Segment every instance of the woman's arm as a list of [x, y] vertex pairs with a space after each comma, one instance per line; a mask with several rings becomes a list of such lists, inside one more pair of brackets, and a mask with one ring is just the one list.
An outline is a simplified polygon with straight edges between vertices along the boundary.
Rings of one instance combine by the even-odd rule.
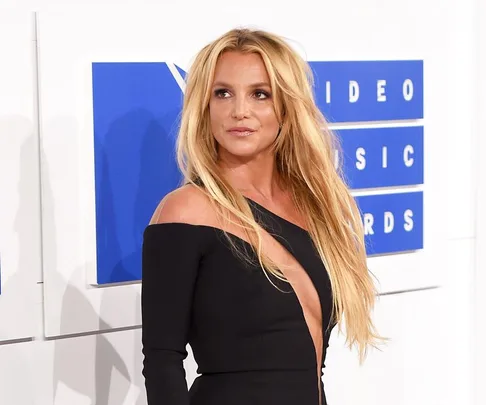
[[143, 367], [148, 405], [189, 405], [188, 391], [183, 361], [187, 356], [186, 346], [188, 341], [193, 292], [203, 245], [200, 232], [197, 227], [183, 223], [163, 223], [148, 226], [144, 234], [142, 261], [142, 323]]

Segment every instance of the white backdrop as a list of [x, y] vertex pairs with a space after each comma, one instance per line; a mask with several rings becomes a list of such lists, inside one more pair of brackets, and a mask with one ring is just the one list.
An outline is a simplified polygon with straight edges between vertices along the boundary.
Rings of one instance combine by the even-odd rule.
[[41, 275], [41, 258], [39, 182], [38, 136], [35, 115], [35, 67], [33, 63], [34, 18], [33, 14], [17, 12], [0, 13], [0, 191], [0, 265], [1, 283], [0, 306], [0, 341], [33, 337], [36, 333], [36, 320], [33, 313], [34, 304], [40, 297], [36, 296], [36, 282]]
[[477, 404], [486, 403], [486, 391], [483, 384], [486, 379], [486, 370], [484, 366], [486, 359], [486, 347], [484, 343], [486, 339], [486, 296], [484, 292], [486, 288], [486, 220], [486, 161], [483, 156], [486, 145], [485, 135], [486, 129], [486, 77], [484, 73], [486, 69], [486, 2], [477, 0], [477, 12], [475, 16], [475, 32], [477, 55], [477, 63], [474, 76], [477, 81], [477, 104], [475, 109], [478, 119], [475, 127], [477, 147], [475, 155], [475, 166], [477, 185], [476, 205], [475, 209], [477, 217], [476, 228], [476, 268], [474, 282], [474, 297], [475, 331], [473, 339], [475, 366], [475, 391]]

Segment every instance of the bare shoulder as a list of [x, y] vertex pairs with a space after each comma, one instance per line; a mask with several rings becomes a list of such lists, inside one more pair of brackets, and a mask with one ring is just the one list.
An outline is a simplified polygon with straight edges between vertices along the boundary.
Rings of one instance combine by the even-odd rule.
[[185, 223], [197, 225], [211, 225], [215, 222], [216, 215], [209, 199], [201, 190], [192, 185], [185, 185], [171, 192], [164, 197], [155, 210], [151, 219], [150, 224], [175, 222], [180, 223]]

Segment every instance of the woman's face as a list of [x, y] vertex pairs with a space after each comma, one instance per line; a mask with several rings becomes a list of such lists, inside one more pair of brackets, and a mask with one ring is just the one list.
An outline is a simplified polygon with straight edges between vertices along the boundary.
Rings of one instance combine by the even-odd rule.
[[279, 123], [275, 112], [269, 79], [265, 66], [260, 56], [256, 53], [248, 54], [236, 52], [226, 52], [221, 55], [217, 63], [209, 106], [212, 133], [218, 144], [219, 157], [223, 160], [249, 160], [269, 151], [279, 131]]

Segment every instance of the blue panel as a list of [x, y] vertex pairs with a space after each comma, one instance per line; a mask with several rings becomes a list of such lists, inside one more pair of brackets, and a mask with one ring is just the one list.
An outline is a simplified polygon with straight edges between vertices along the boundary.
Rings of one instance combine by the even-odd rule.
[[397, 128], [370, 128], [341, 130], [336, 133], [341, 139], [344, 174], [350, 187], [356, 189], [423, 184], [424, 176], [424, 160], [423, 127], [401, 127]]
[[174, 148], [179, 116], [182, 105], [182, 93], [166, 63], [96, 63], [92, 65], [93, 83], [96, 208], [97, 260], [98, 280], [99, 284], [140, 279], [140, 270], [142, 233], [160, 199], [167, 193], [179, 185], [180, 175], [175, 162]]
[[423, 118], [423, 61], [364, 61], [326, 62], [314, 61], [309, 63], [314, 73], [316, 98], [318, 106], [330, 122], [348, 122], [417, 119]]
[[[141, 254], [142, 234], [157, 204], [164, 195], [179, 186], [180, 176], [175, 159], [174, 148], [182, 102], [182, 93], [166, 63], [95, 63], [92, 68], [93, 86], [96, 208], [97, 259], [98, 284], [138, 280], [141, 276]], [[334, 122], [416, 118], [422, 118], [422, 62], [310, 62], [318, 74], [316, 78], [318, 101], [321, 107]], [[345, 165], [346, 174], [354, 188], [375, 187], [421, 183], [423, 179], [423, 135], [418, 128], [400, 129], [400, 133], [390, 130], [340, 130], [346, 155]], [[373, 243], [373, 253], [384, 253], [417, 248], [421, 243], [422, 211], [414, 211], [415, 229], [401, 235], [397, 227], [392, 233], [380, 237], [380, 210], [386, 205], [398, 210], [408, 194], [401, 194], [395, 203], [392, 196], [359, 197], [360, 205], [373, 215], [378, 230], [366, 240]], [[398, 85], [406, 77], [410, 77], [414, 84], [414, 98], [404, 104], [397, 95]], [[365, 142], [367, 168], [359, 172], [352, 168], [357, 142]], [[388, 98], [386, 102], [376, 102], [371, 95], [372, 81], [376, 97], [376, 78], [387, 79], [386, 93]], [[406, 170], [399, 164], [405, 142], [414, 146], [414, 165]], [[348, 103], [349, 80], [356, 80], [360, 87], [360, 97], [356, 103]], [[384, 141], [388, 147], [388, 170], [380, 169], [381, 158], [377, 152]], [[326, 88], [326, 79], [331, 81], [331, 104], [326, 104], [326, 94], [321, 91]], [[403, 213], [394, 216], [396, 227], [403, 221]], [[178, 73], [185, 77], [185, 72], [177, 66]], [[410, 197], [411, 204], [417, 200]], [[345, 84], [345, 98], [342, 93]]]
[[364, 196], [356, 197], [357, 203], [361, 211], [365, 230], [368, 255], [394, 253], [415, 250], [423, 248], [423, 192], [411, 192], [407, 193], [402, 193]]

